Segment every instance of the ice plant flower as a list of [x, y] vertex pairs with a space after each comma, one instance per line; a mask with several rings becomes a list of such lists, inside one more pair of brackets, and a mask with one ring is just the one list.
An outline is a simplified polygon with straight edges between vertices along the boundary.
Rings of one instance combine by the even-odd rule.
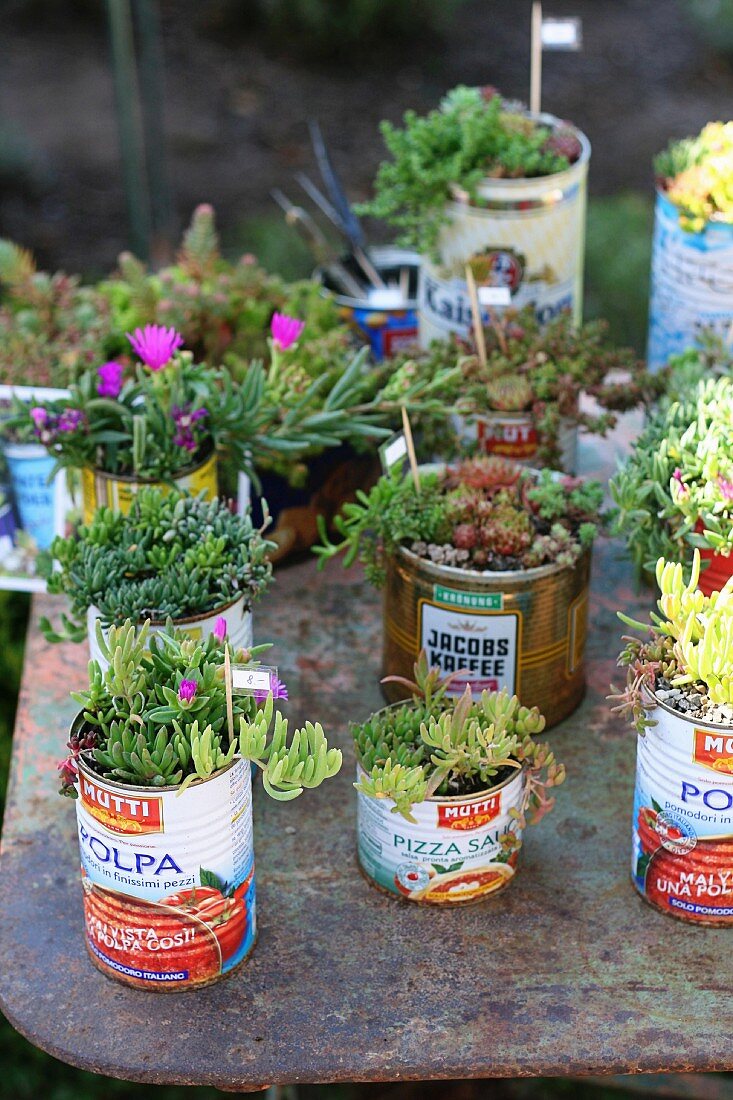
[[183, 337], [172, 327], [168, 328], [164, 326], [153, 324], [147, 324], [143, 329], [137, 328], [133, 334], [127, 334], [127, 338], [134, 350], [145, 364], [153, 371], [158, 371], [169, 363], [175, 353], [184, 343]]
[[176, 426], [176, 433], [174, 437], [175, 445], [184, 448], [190, 452], [196, 451], [198, 444], [193, 431], [194, 424], [209, 415], [207, 409], [203, 408], [193, 411], [189, 409], [174, 406], [171, 413]]
[[84, 414], [81, 410], [70, 408], [66, 408], [60, 415], [56, 427], [59, 432], [71, 432], [76, 431], [83, 425], [85, 420]]
[[288, 691], [286, 685], [275, 675], [271, 680], [270, 692], [259, 690], [254, 691], [255, 702], [260, 705], [265, 703], [269, 694], [271, 693], [274, 699], [288, 700]]
[[733, 481], [720, 476], [716, 479], [722, 496], [727, 502], [733, 501]]
[[216, 620], [212, 633], [218, 642], [223, 642], [227, 634], [227, 622], [225, 616], [219, 616]]
[[37, 405], [36, 407], [31, 408], [30, 415], [35, 427], [36, 432], [38, 433], [46, 427], [49, 415], [46, 409]]
[[281, 351], [286, 350], [298, 341], [305, 327], [305, 322], [275, 311], [271, 321], [271, 333], [274, 344]]
[[97, 387], [97, 392], [100, 397], [117, 398], [122, 387], [122, 378], [124, 369], [122, 365], [115, 361], [110, 361], [98, 367], [97, 373], [99, 380]]
[[197, 685], [196, 681], [186, 679], [182, 679], [178, 691], [178, 697], [181, 702], [185, 704], [190, 704], [196, 696], [197, 689]]

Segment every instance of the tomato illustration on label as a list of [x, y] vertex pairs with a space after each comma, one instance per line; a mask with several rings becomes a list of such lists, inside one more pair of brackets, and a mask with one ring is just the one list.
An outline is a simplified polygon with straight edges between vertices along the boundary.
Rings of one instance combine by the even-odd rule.
[[238, 951], [246, 933], [247, 921], [246, 905], [243, 897], [228, 897], [215, 887], [199, 886], [191, 889], [171, 894], [161, 900], [161, 904], [169, 906], [199, 919], [211, 929], [219, 944], [223, 965]]

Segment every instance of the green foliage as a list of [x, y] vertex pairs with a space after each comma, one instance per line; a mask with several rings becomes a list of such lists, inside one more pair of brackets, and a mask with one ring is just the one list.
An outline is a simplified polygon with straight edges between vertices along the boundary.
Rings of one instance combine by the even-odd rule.
[[[129, 620], [120, 627], [111, 627], [106, 642], [97, 623], [97, 641], [110, 666], [104, 673], [96, 660], [89, 663], [89, 689], [71, 694], [82, 710], [69, 742], [70, 758], [63, 772], [63, 793], [75, 794], [73, 783], [76, 759], [80, 756], [104, 777], [125, 784], [160, 787], [179, 786], [182, 791], [193, 781], [206, 779], [232, 762], [237, 752], [262, 769], [265, 788], [274, 798], [287, 801], [335, 774], [341, 766], [341, 752], [328, 746], [321, 726], [309, 724], [295, 731], [288, 746], [288, 723], [278, 713], [271, 739], [268, 734], [273, 715], [272, 692], [261, 705], [254, 697], [228, 694], [225, 675], [225, 655], [229, 647], [211, 635], [203, 644], [172, 628], [148, 638], [148, 623], [141, 629]], [[234, 663], [250, 663], [267, 645], [249, 651], [238, 650], [231, 656]]]
[[[648, 294], [654, 207], [649, 195], [630, 192], [612, 196], [590, 197], [586, 233], [585, 279], [586, 285], [584, 313], [588, 318], [607, 317], [611, 337], [617, 344], [630, 345], [639, 353], [644, 354], [647, 340]], [[624, 242], [623, 248], [617, 247], [620, 240]]]
[[383, 219], [402, 230], [398, 242], [426, 253], [434, 251], [440, 229], [445, 221], [445, 207], [457, 186], [474, 203], [478, 201], [478, 186], [484, 177], [527, 177], [548, 175], [568, 167], [568, 158], [552, 150], [551, 129], [536, 124], [520, 109], [507, 103], [491, 89], [487, 96], [481, 89], [459, 86], [446, 95], [438, 108], [422, 118], [413, 111], [406, 112], [402, 129], [383, 121], [381, 130], [392, 160], [382, 162], [376, 178], [374, 199], [360, 207], [361, 212]]
[[710, 220], [733, 224], [733, 122], [709, 122], [697, 136], [673, 142], [655, 158], [654, 167], [659, 184], [679, 210], [680, 226], [691, 232], [701, 232]]
[[103, 625], [120, 624], [127, 619], [139, 622], [150, 616], [159, 621], [202, 615], [243, 595], [249, 608], [271, 582], [272, 570], [266, 556], [271, 545], [253, 525], [249, 514], [233, 515], [224, 500], [212, 500], [149, 488], [138, 492], [127, 516], [106, 507], [97, 510], [90, 524], [82, 526], [73, 537], [54, 539], [46, 569], [48, 588], [52, 594], [65, 594], [70, 602], [72, 619], [65, 618], [65, 633], [58, 634], [45, 619], [40, 625], [50, 641], [81, 640], [85, 635], [86, 609], [96, 606]]
[[322, 521], [319, 526], [322, 544], [313, 548], [322, 562], [343, 552], [345, 567], [360, 559], [370, 582], [380, 587], [385, 581], [385, 562], [401, 545], [437, 564], [469, 569], [494, 570], [533, 568], [556, 560], [563, 565], [573, 565], [592, 541], [601, 517], [602, 490], [599, 484], [566, 477], [555, 482], [550, 471], [532, 472], [498, 458], [481, 458], [465, 461], [441, 471], [421, 470], [418, 487], [397, 468], [379, 480], [369, 493], [358, 491], [356, 502], [345, 504], [333, 525], [341, 541], [332, 542]]
[[[614, 519], [614, 532], [625, 537], [629, 552], [638, 570], [653, 570], [659, 557], [685, 562], [688, 571], [693, 547], [708, 548], [726, 553], [733, 549], [733, 379], [723, 377], [700, 382], [689, 396], [665, 405], [652, 414], [647, 425], [635, 442], [631, 452], [610, 481], [610, 491], [618, 510]], [[696, 531], [697, 523], [702, 523], [702, 531]]]
[[[423, 652], [416, 667], [417, 690], [412, 703], [387, 708], [371, 716], [365, 723], [351, 725], [357, 759], [363, 771], [354, 787], [369, 797], [393, 800], [393, 811], [412, 821], [411, 806], [435, 795], [446, 796], [467, 795], [487, 790], [526, 764], [530, 775], [527, 807], [535, 820], [553, 804], [546, 797], [546, 788], [563, 782], [565, 768], [556, 762], [547, 747], [533, 741], [533, 735], [542, 731], [545, 721], [537, 708], [528, 709], [506, 692], [483, 692], [479, 700], [473, 700], [469, 686], [459, 700], [451, 701], [441, 692], [429, 699], [420, 694], [419, 665], [428, 666]], [[431, 677], [437, 678], [439, 670], [430, 670]]]

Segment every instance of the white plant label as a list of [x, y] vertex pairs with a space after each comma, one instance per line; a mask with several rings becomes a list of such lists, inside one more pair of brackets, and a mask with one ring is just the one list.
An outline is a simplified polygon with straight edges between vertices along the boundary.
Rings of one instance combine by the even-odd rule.
[[[443, 674], [461, 672], [452, 682], [449, 693], [460, 696], [468, 683], [474, 692], [507, 690], [512, 695], [515, 691], [519, 632], [519, 613], [469, 612], [462, 607], [446, 608], [424, 601], [420, 604], [420, 646], [426, 650], [429, 666], [438, 666]], [[486, 599], [482, 593], [477, 599]], [[465, 593], [469, 601], [472, 594]]]
[[577, 51], [581, 49], [582, 43], [582, 26], [580, 18], [546, 18], [542, 20], [541, 37], [542, 50], [571, 51]]
[[399, 463], [403, 463], [408, 454], [407, 439], [402, 431], [385, 442], [379, 449], [380, 459], [384, 473], [387, 474]]
[[272, 690], [277, 676], [277, 668], [273, 666], [264, 666], [232, 665], [231, 671], [232, 675], [232, 692], [239, 694], [247, 695], [259, 692], [268, 692]]
[[511, 292], [509, 286], [480, 286], [478, 289], [478, 297], [480, 305], [485, 306], [509, 306], [511, 303]]

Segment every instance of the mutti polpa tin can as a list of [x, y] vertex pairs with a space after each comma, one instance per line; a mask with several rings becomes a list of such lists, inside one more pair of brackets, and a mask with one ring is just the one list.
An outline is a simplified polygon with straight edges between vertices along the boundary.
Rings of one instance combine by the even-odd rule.
[[691, 721], [658, 701], [650, 716], [657, 723], [638, 738], [633, 834], [632, 875], [635, 887], [651, 905], [679, 919], [702, 924], [733, 925], [733, 728]]
[[522, 830], [518, 816], [524, 805], [526, 782], [524, 770], [518, 770], [501, 784], [469, 797], [436, 797], [414, 805], [412, 811], [415, 824], [393, 811], [392, 800], [371, 798], [358, 791], [357, 823], [359, 864], [367, 877], [381, 889], [416, 903], [449, 906], [455, 906], [479, 901], [507, 886], [515, 875], [522, 841]]
[[230, 766], [205, 781], [195, 781], [180, 795], [178, 789], [126, 786], [103, 779], [82, 762], [78, 777], [77, 821], [81, 860], [86, 944], [93, 963], [109, 977], [141, 989], [168, 992], [186, 990], [212, 982], [236, 968], [253, 949], [256, 933], [251, 776], [249, 761], [235, 760]]
[[[576, 709], [585, 691], [584, 663], [591, 553], [584, 553], [572, 568], [552, 564], [524, 571], [478, 572], [432, 564], [403, 547], [388, 559], [384, 611], [383, 673], [411, 678], [418, 654], [425, 648], [430, 665], [439, 667], [444, 674], [459, 673], [451, 684], [451, 695], [461, 695], [469, 683], [473, 692], [506, 690], [519, 696], [526, 707], [538, 706], [550, 728]], [[383, 689], [390, 702], [406, 695], [398, 685], [389, 684]]]
[[[423, 257], [418, 290], [419, 333], [421, 346], [426, 347], [434, 340], [445, 340], [453, 333], [467, 338], [472, 326], [471, 308], [464, 268], [470, 265], [479, 291], [482, 286], [507, 287], [513, 308], [533, 304], [540, 324], [545, 324], [564, 310], [570, 310], [576, 323], [581, 321], [587, 178], [591, 144], [582, 132], [574, 130], [582, 149], [579, 159], [562, 172], [530, 179], [484, 179], [479, 186], [477, 203], [451, 201], [446, 208], [447, 221], [438, 238], [437, 258]], [[555, 129], [561, 123], [551, 115], [539, 115], [538, 120]]]
[[[174, 626], [196, 641], [205, 641], [213, 632], [219, 617], [226, 618], [228, 640], [232, 649], [249, 648], [253, 645], [253, 632], [252, 613], [245, 603], [243, 594], [235, 600], [202, 614], [174, 620]], [[104, 672], [108, 667], [109, 663], [103, 656], [97, 641], [96, 624], [99, 617], [98, 609], [92, 605], [87, 611], [87, 632], [91, 659], [98, 661]], [[159, 633], [165, 629], [166, 623], [161, 620], [151, 620], [149, 635]], [[102, 634], [105, 640], [108, 638], [109, 628], [102, 627]]]
[[[507, 412], [489, 411], [480, 415], [465, 416], [456, 415], [452, 418], [461, 443], [474, 447], [478, 453], [504, 457], [524, 466], [536, 466], [538, 452], [542, 442], [541, 433], [531, 412]], [[567, 418], [562, 418], [559, 427], [557, 443], [560, 456], [558, 468], [571, 475], [576, 470], [578, 430], [575, 422]]]
[[165, 492], [172, 488], [194, 495], [204, 492], [206, 499], [210, 500], [216, 497], [218, 490], [216, 453], [212, 453], [198, 464], [183, 471], [169, 481], [161, 482], [108, 473], [99, 469], [85, 468], [81, 470], [83, 521], [86, 525], [91, 522], [95, 511], [101, 507], [108, 507], [123, 514], [127, 514], [137, 493], [143, 488], [157, 488]]
[[364, 299], [344, 295], [331, 284], [327, 271], [318, 268], [315, 275], [326, 291], [334, 297], [343, 318], [354, 326], [369, 342], [374, 358], [378, 361], [391, 357], [416, 344], [418, 332], [417, 309], [417, 288], [420, 257], [414, 252], [393, 247], [370, 249], [370, 258], [387, 285], [386, 289], [372, 288]]
[[662, 191], [657, 191], [652, 257], [648, 347], [647, 352], [649, 370], [661, 370], [672, 356], [697, 345], [703, 328], [711, 327], [722, 335], [727, 335], [733, 319], [733, 225], [710, 220], [701, 232], [689, 232], [680, 225], [679, 210]]

